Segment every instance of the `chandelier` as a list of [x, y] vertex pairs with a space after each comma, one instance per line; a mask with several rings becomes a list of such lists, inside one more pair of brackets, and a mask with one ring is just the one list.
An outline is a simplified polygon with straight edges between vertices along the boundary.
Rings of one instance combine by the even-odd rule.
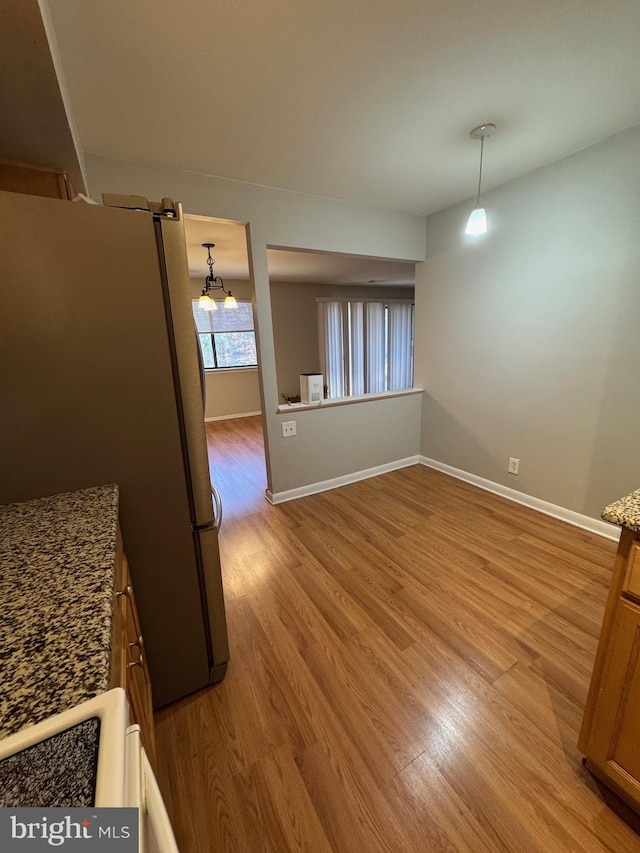
[[203, 248], [206, 248], [208, 253], [207, 262], [209, 269], [201, 295], [198, 302], [199, 308], [206, 311], [214, 311], [218, 308], [217, 304], [209, 294], [217, 290], [221, 290], [225, 294], [224, 309], [236, 309], [237, 303], [231, 292], [226, 289], [223, 281], [220, 276], [215, 276], [213, 272], [213, 266], [215, 262], [211, 255], [211, 249], [215, 247], [214, 243], [207, 242], [202, 244]]

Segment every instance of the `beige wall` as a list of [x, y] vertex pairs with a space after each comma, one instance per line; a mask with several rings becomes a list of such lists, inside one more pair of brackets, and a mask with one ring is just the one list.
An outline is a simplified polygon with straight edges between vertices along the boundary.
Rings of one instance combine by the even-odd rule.
[[[606, 503], [640, 487], [640, 212], [640, 128], [624, 133], [483, 195], [492, 230], [474, 243], [461, 236], [470, 205], [459, 205], [427, 219], [427, 261], [416, 270], [416, 382], [425, 385], [421, 445], [425, 456], [595, 518]], [[521, 459], [518, 477], [506, 473], [508, 456]]]
[[297, 435], [282, 442], [282, 469], [279, 476], [277, 493], [311, 484], [342, 477], [346, 474], [366, 470], [416, 456], [419, 452], [420, 431], [421, 394], [378, 399], [340, 406], [328, 406], [310, 410], [287, 410], [281, 420], [296, 420]]
[[249, 369], [239, 368], [234, 370], [220, 371], [206, 371], [206, 391], [205, 420], [213, 420], [244, 416], [261, 412], [261, 406], [257, 368]]
[[368, 287], [364, 286], [271, 282], [271, 301], [278, 391], [280, 403], [284, 403], [283, 394], [295, 395], [299, 393], [299, 373], [321, 372], [317, 302], [317, 297], [404, 299], [413, 299], [414, 287]]
[[[260, 393], [257, 368], [237, 369], [205, 372], [206, 403], [205, 408], [205, 419], [209, 420], [251, 414], [261, 411]], [[253, 291], [251, 282], [231, 280], [225, 280], [225, 286], [239, 299], [252, 299]], [[191, 286], [193, 299], [199, 297], [203, 287], [203, 278], [197, 279], [191, 278]]]

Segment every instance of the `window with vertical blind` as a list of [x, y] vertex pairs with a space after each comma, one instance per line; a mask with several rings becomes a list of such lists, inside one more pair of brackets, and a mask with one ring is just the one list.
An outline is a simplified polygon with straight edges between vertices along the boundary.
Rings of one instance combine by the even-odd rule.
[[205, 311], [200, 308], [197, 299], [192, 301], [193, 312], [205, 369], [220, 369], [257, 366], [257, 355], [252, 306], [251, 302], [237, 300], [237, 307], [231, 310], [220, 307], [215, 311]]
[[322, 364], [329, 398], [336, 398], [411, 388], [413, 383], [414, 302], [402, 300], [388, 300], [384, 301], [347, 299], [349, 300], [318, 300]]

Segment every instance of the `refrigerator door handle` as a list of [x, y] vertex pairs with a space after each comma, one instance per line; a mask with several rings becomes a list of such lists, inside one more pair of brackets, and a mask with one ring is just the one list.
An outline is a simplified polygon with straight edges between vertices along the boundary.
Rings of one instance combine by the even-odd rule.
[[198, 357], [198, 364], [200, 384], [200, 388], [202, 397], [203, 409], [206, 413], [206, 379], [204, 363], [199, 343], [197, 327], [196, 327], [194, 322], [194, 329], [196, 340], [196, 349]]
[[211, 492], [213, 500], [215, 514], [214, 517], [214, 526], [218, 532], [221, 528], [223, 514], [222, 509], [222, 500], [220, 494], [214, 485], [211, 483]]

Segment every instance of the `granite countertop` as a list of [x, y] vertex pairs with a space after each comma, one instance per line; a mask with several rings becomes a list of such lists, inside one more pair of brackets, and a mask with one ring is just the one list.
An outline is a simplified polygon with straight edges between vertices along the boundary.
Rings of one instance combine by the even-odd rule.
[[110, 686], [110, 658], [113, 590], [118, 524], [118, 486], [106, 485], [0, 506], [0, 660], [2, 664], [2, 681], [0, 689], [0, 737], [4, 737], [108, 690]]
[[602, 512], [602, 518], [607, 521], [617, 525], [625, 527], [633, 531], [640, 532], [640, 489], [639, 489], [607, 506]]

